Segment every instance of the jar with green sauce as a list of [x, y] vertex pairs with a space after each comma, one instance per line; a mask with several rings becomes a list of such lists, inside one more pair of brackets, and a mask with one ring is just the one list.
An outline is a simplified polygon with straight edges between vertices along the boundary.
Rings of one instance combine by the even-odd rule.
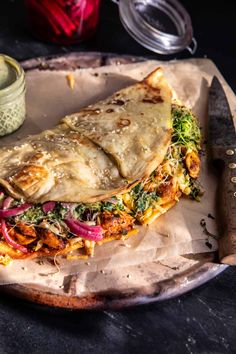
[[0, 136], [6, 135], [16, 130], [21, 126], [24, 121], [25, 117], [25, 75], [23, 70], [19, 63], [11, 57], [1, 54], [0, 55]]

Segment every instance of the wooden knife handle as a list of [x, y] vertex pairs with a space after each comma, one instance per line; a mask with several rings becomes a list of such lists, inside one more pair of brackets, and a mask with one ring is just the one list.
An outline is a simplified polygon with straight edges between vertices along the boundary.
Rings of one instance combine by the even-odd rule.
[[236, 265], [236, 148], [224, 150], [224, 165], [219, 184], [218, 193], [218, 202], [219, 222], [221, 226], [222, 230], [222, 236], [219, 241], [219, 256], [221, 263], [232, 265]]

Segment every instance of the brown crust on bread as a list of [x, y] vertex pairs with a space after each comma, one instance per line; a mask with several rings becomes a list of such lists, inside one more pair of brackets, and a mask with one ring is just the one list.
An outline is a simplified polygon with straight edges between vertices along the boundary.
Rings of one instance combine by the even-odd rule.
[[49, 174], [48, 173], [46, 169], [42, 166], [38, 165], [27, 165], [29, 166], [24, 166], [24, 168], [22, 169], [16, 174], [11, 178], [12, 183], [19, 189], [23, 191], [27, 194], [27, 189], [32, 188], [36, 190], [38, 189], [37, 185], [39, 181], [41, 183], [47, 179]]

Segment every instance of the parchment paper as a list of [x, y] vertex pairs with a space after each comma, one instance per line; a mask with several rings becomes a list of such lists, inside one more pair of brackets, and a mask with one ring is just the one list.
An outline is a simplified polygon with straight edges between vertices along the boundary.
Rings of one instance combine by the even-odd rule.
[[[205, 189], [205, 193], [200, 203], [183, 198], [175, 207], [162, 216], [153, 225], [141, 227], [139, 234], [132, 237], [126, 241], [115, 241], [96, 247], [95, 256], [87, 261], [67, 261], [62, 258], [56, 258], [59, 265], [59, 270], [46, 259], [41, 265], [37, 260], [21, 261], [13, 261], [9, 267], [0, 266], [0, 284], [15, 283], [28, 283], [41, 285], [57, 293], [65, 291], [67, 277], [76, 274], [75, 293], [79, 294], [102, 291], [112, 288], [121, 289], [150, 285], [154, 282], [172, 277], [196, 265], [199, 261], [192, 259], [188, 259], [180, 255], [210, 252], [217, 250], [217, 242], [214, 237], [207, 236], [199, 222], [203, 219], [206, 221], [208, 231], [219, 237], [214, 219], [208, 217], [209, 213], [215, 217], [215, 200], [217, 180], [214, 172], [208, 168], [205, 152], [202, 161], [201, 183]], [[0, 140], [1, 146], [26, 136], [53, 127], [64, 115], [76, 112], [81, 108], [106, 97], [110, 94], [142, 78], [157, 67], [162, 66], [168, 81], [184, 104], [190, 107], [199, 119], [203, 134], [206, 130], [208, 90], [213, 75], [217, 75], [223, 84], [228, 97], [232, 112], [235, 113], [236, 107], [234, 94], [212, 62], [207, 59], [192, 59], [183, 61], [161, 62], [157, 61], [113, 66], [106, 66], [95, 69], [78, 69], [72, 72], [75, 79], [75, 85], [73, 91], [69, 86], [66, 77], [69, 73], [65, 71], [45, 71], [35, 70], [26, 73], [27, 89], [27, 117], [25, 123], [17, 132]]]

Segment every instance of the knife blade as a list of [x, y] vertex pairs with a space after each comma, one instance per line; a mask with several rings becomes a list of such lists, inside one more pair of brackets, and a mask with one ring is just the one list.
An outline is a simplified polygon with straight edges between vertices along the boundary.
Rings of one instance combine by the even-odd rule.
[[208, 113], [209, 117], [208, 126], [208, 145], [210, 152], [212, 162], [220, 173], [220, 176], [217, 193], [217, 200], [218, 214], [221, 238], [219, 240], [219, 256], [221, 263], [233, 265], [236, 265], [236, 135], [234, 123], [227, 98], [223, 88], [218, 78], [214, 76], [212, 82], [209, 93], [209, 102]]

